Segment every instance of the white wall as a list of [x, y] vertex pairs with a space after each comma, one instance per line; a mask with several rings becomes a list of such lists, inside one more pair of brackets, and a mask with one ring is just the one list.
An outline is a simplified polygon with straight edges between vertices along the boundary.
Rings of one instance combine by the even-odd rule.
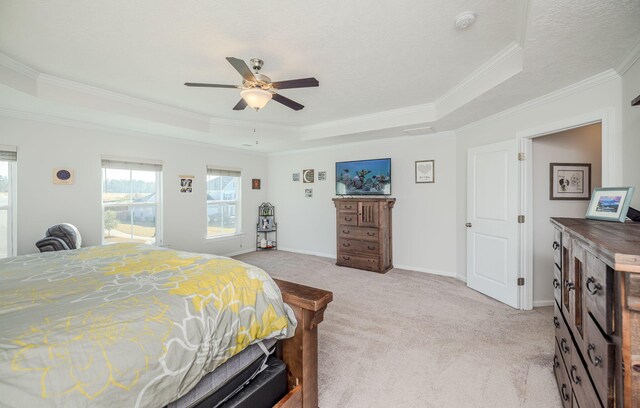
[[640, 95], [640, 58], [622, 75], [622, 127], [624, 151], [623, 160], [623, 185], [628, 186], [634, 186], [636, 189], [631, 206], [640, 210], [640, 106], [631, 106], [631, 101]]
[[534, 305], [553, 304], [553, 289], [551, 283], [553, 279], [553, 252], [551, 248], [553, 233], [553, 228], [549, 222], [549, 217], [563, 217], [582, 218], [586, 213], [589, 200], [549, 200], [549, 193], [550, 176], [549, 171], [550, 163], [591, 163], [591, 189], [601, 186], [601, 161], [602, 155], [601, 132], [601, 125], [598, 123], [533, 139], [532, 157], [533, 163], [533, 216], [531, 220], [534, 224], [533, 249], [533, 283]]
[[[392, 197], [397, 198], [393, 213], [393, 262], [395, 267], [456, 276], [455, 249], [455, 231], [452, 227], [455, 223], [456, 192], [455, 135], [450, 132], [433, 135], [398, 138], [357, 143], [303, 151], [270, 155], [269, 160], [269, 199], [276, 207], [279, 248], [299, 252], [317, 254], [329, 257], [336, 257], [336, 223], [335, 208], [331, 198], [335, 197], [335, 162], [342, 161], [391, 157]], [[416, 160], [435, 160], [435, 184], [415, 184], [414, 165]], [[312, 184], [292, 181], [292, 173], [302, 173], [302, 169], [315, 169], [317, 175], [318, 171], [327, 171], [327, 181], [316, 181]], [[313, 198], [304, 198], [304, 188], [313, 188]]]
[[[68, 222], [77, 226], [81, 232], [84, 246], [101, 244], [101, 155], [108, 155], [130, 158], [163, 160], [163, 243], [177, 249], [225, 255], [255, 249], [255, 226], [258, 206], [266, 199], [267, 156], [222, 149], [215, 146], [113, 133], [108, 131], [74, 127], [10, 118], [0, 118], [0, 143], [18, 147], [18, 181], [17, 206], [18, 254], [37, 252], [34, 243], [41, 238], [48, 227], [59, 222]], [[231, 238], [206, 239], [206, 165], [217, 165], [242, 169], [242, 227], [247, 234]], [[68, 186], [52, 185], [52, 168], [69, 167], [75, 169], [75, 184]], [[182, 174], [196, 175], [193, 194], [179, 194], [178, 176]], [[251, 190], [251, 178], [262, 178], [262, 190]]]
[[516, 138], [522, 133], [534, 131], [539, 128], [544, 128], [556, 123], [560, 126], [569, 123], [578, 122], [586, 117], [593, 117], [602, 115], [607, 117], [607, 131], [610, 135], [606, 153], [612, 162], [608, 185], [621, 184], [622, 176], [621, 95], [621, 78], [615, 74], [604, 74], [596, 79], [564, 89], [462, 128], [457, 131], [456, 161], [457, 165], [456, 196], [459, 203], [456, 222], [457, 240], [457, 265], [459, 274], [466, 276], [466, 198], [467, 175], [466, 166], [467, 149], [473, 147]]

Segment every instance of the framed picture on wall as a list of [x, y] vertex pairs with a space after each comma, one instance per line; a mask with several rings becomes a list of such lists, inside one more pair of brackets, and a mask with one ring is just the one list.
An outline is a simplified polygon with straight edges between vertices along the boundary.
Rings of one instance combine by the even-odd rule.
[[434, 160], [425, 160], [421, 161], [415, 161], [415, 183], [434, 183]]
[[592, 198], [587, 211], [586, 218], [592, 219], [609, 221], [624, 222], [625, 220], [634, 191], [634, 187], [612, 187], [608, 188], [595, 188]]
[[591, 163], [550, 163], [550, 200], [591, 200]]

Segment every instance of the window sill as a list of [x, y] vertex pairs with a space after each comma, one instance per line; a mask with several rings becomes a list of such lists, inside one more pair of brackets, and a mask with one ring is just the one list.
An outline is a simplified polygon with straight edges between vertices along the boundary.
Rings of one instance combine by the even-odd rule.
[[235, 239], [244, 237], [247, 234], [243, 232], [239, 232], [239, 233], [215, 236], [210, 237], [206, 237], [205, 242], [220, 241]]

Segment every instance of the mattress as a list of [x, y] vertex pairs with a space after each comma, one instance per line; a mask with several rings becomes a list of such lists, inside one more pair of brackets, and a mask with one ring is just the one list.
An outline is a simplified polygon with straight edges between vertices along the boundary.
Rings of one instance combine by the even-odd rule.
[[[232, 396], [241, 389], [242, 385], [257, 374], [263, 367], [266, 357], [262, 348], [257, 344], [253, 344], [234, 356], [215, 370], [204, 377], [193, 389], [176, 401], [168, 405], [167, 408], [193, 408], [204, 402], [207, 407], [214, 407]], [[268, 339], [262, 342], [267, 350], [272, 351], [275, 347], [277, 341], [273, 339]]]

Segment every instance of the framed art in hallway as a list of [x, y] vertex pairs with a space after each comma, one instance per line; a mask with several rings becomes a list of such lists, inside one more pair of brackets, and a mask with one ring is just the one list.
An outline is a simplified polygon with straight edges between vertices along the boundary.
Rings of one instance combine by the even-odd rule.
[[421, 161], [415, 161], [415, 183], [434, 183], [435, 179], [434, 178], [434, 160], [425, 160]]
[[591, 197], [591, 163], [550, 163], [550, 200], [589, 200]]

